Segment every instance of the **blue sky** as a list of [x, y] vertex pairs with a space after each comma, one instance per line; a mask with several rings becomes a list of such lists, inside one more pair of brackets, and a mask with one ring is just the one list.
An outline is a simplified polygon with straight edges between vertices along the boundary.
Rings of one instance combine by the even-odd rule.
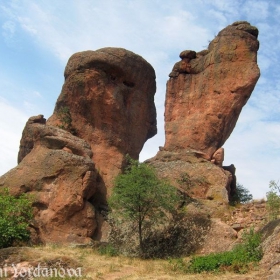
[[63, 74], [68, 58], [77, 51], [92, 50], [108, 46], [126, 48], [144, 57], [155, 69], [157, 77], [157, 91], [155, 99], [157, 109], [158, 127], [158, 134], [146, 143], [140, 157], [141, 161], [154, 156], [158, 150], [158, 146], [164, 146], [164, 106], [166, 83], [170, 72], [175, 62], [179, 61], [179, 54], [182, 50], [191, 49], [198, 51], [206, 48], [208, 44], [222, 28], [238, 20], [246, 20], [259, 28], [260, 49], [258, 55], [258, 62], [261, 72], [261, 77], [251, 97], [242, 112], [234, 131], [224, 146], [225, 150], [225, 165], [236, 164], [238, 182], [251, 191], [255, 198], [263, 198], [268, 190], [269, 181], [280, 179], [280, 60], [279, 54], [280, 46], [280, 1], [276, 0], [159, 0], [6, 0], [0, 0], [0, 51], [1, 55], [0, 76], [0, 175], [15, 167], [20, 138], [25, 123], [30, 116], [42, 114], [47, 118], [51, 115], [64, 80]]

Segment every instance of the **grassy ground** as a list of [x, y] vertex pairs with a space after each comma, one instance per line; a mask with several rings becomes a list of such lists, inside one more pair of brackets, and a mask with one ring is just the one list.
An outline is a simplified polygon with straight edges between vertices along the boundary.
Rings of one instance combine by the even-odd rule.
[[[4, 262], [11, 264], [11, 263], [28, 262], [35, 267], [40, 263], [51, 267], [55, 265], [70, 267], [75, 268], [82, 267], [82, 277], [75, 279], [125, 280], [123, 279], [136, 280], [146, 280], [144, 279], [163, 280], [176, 279], [181, 280], [185, 279], [196, 280], [212, 280], [234, 279], [238, 280], [261, 279], [266, 279], [265, 272], [255, 268], [251, 270], [248, 274], [236, 274], [227, 272], [216, 274], [184, 274], [178, 267], [178, 262], [166, 260], [143, 260], [135, 258], [129, 258], [121, 256], [115, 257], [100, 255], [96, 249], [88, 248], [77, 248], [54, 246], [48, 246], [29, 248], [23, 248], [19, 251], [15, 249], [15, 251], [11, 250], [10, 252], [5, 249], [0, 250], [0, 258], [3, 267]], [[41, 279], [57, 279], [59, 278], [48, 278]], [[63, 278], [67, 280], [72, 278]]]

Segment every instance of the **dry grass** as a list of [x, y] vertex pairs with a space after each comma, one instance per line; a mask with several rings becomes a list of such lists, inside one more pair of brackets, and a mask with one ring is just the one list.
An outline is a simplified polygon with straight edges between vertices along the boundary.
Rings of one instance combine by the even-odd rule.
[[[166, 280], [175, 279], [181, 280], [185, 279], [196, 280], [213, 280], [234, 279], [239, 280], [260, 279], [264, 279], [261, 271], [252, 271], [247, 275], [240, 275], [231, 273], [215, 274], [184, 274], [167, 260], [143, 260], [136, 258], [129, 258], [121, 256], [115, 257], [104, 256], [99, 254], [96, 249], [88, 248], [77, 248], [49, 245], [47, 246], [28, 248], [22, 248], [9, 256], [9, 262], [20, 262], [27, 261], [32, 264], [61, 262], [68, 266], [73, 268], [82, 267], [82, 278], [77, 278], [75, 279], [123, 280], [127, 279], [132, 280], [144, 280], [148, 279], [155, 280]], [[3, 252], [4, 251], [0, 250], [0, 257]], [[41, 278], [44, 279], [55, 279], [53, 278]]]

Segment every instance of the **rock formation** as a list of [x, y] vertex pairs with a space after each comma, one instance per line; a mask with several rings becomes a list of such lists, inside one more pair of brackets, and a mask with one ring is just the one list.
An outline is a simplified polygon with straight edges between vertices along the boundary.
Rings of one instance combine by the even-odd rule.
[[[110, 193], [114, 177], [120, 173], [125, 162], [125, 155], [129, 154], [132, 158], [137, 159], [145, 141], [157, 133], [154, 97], [156, 88], [154, 71], [151, 65], [141, 57], [129, 51], [118, 48], [104, 48], [96, 51], [87, 51], [74, 54], [69, 60], [65, 70], [65, 82], [52, 115], [47, 121], [40, 115], [29, 119], [23, 132], [18, 157], [18, 165], [0, 178], [0, 187], [7, 186], [12, 194], [30, 193], [34, 198], [34, 221], [31, 226], [34, 240], [45, 242], [87, 243], [93, 238], [101, 240], [105, 226], [102, 212], [106, 209], [106, 198]], [[223, 29], [210, 44], [208, 50], [197, 53], [193, 51], [183, 51], [180, 55], [181, 61], [175, 64], [167, 84], [165, 118], [166, 142], [155, 157], [148, 161], [158, 172], [159, 176], [169, 179], [184, 195], [188, 210], [209, 215], [223, 213], [228, 201], [229, 194], [233, 192], [235, 178], [233, 165], [223, 169], [224, 152], [222, 146], [233, 130], [242, 108], [246, 103], [258, 79], [257, 52], [259, 44], [257, 40], [258, 30], [246, 22], [237, 22]]]
[[28, 120], [23, 132], [18, 155], [18, 166], [7, 173], [0, 178], [0, 186], [8, 187], [13, 194], [29, 193], [34, 196], [34, 207], [35, 219], [31, 227], [33, 232], [33, 241], [46, 242], [87, 243], [93, 238], [98, 239], [103, 238], [101, 228], [105, 227], [103, 215], [107, 208], [106, 197], [116, 175], [120, 173], [123, 165], [126, 153], [137, 160], [145, 141], [155, 135], [157, 131], [154, 98], [156, 88], [154, 68], [141, 57], [127, 50], [118, 48], [105, 48], [95, 51], [87, 51], [75, 54], [70, 58], [65, 70], [65, 83], [56, 104], [54, 112], [47, 122], [42, 115], [32, 117]]
[[19, 154], [19, 165], [1, 177], [0, 178], [0, 187], [4, 186], [8, 188], [12, 194], [17, 195], [24, 193], [30, 194], [33, 200], [34, 212], [34, 220], [31, 226], [32, 234], [32, 238], [34, 242], [86, 243], [90, 241], [97, 227], [97, 223], [95, 217], [95, 208], [93, 205], [93, 201], [97, 186], [96, 180], [97, 176], [94, 165], [91, 159], [92, 153], [89, 145], [83, 140], [62, 129], [56, 127], [45, 125], [46, 121], [41, 114], [39, 116], [30, 118], [23, 132]]
[[280, 277], [280, 254], [279, 256], [280, 248], [279, 240], [280, 236], [280, 219], [272, 221], [265, 226], [264, 227], [261, 231], [263, 241], [262, 243], [262, 247], [264, 255], [260, 263], [261, 267], [269, 271], [270, 277], [267, 278], [270, 280], [279, 279]]
[[180, 55], [181, 61], [176, 63], [170, 75], [170, 78], [167, 84], [165, 114], [165, 126], [166, 140], [164, 148], [167, 150], [174, 150], [190, 148], [205, 153], [205, 158], [210, 159], [216, 150], [222, 146], [230, 135], [234, 128], [242, 108], [246, 103], [250, 96], [260, 75], [260, 73], [257, 63], [257, 52], [259, 47], [259, 43], [257, 39], [258, 33], [257, 28], [252, 26], [246, 22], [236, 22], [219, 32], [215, 39], [210, 42], [208, 49], [197, 53], [194, 51], [183, 51]]
[[74, 54], [68, 61], [65, 71], [65, 82], [60, 95], [57, 101], [53, 115], [47, 121], [47, 125], [63, 125], [63, 118], [67, 120], [67, 116], [63, 110], [69, 110], [68, 125], [74, 131], [75, 135], [87, 141], [91, 146], [93, 153], [93, 160], [107, 187], [112, 186], [112, 180], [120, 171], [123, 165], [124, 155], [129, 154], [133, 159], [138, 159], [141, 150], [146, 140], [154, 136], [157, 132], [156, 121], [156, 112], [154, 102], [154, 96], [156, 88], [154, 68], [141, 57], [129, 51], [118, 48], [104, 48], [96, 51], [87, 51]]
[[167, 85], [165, 107], [165, 144], [154, 158], [147, 161], [158, 170], [159, 175], [170, 180], [191, 197], [211, 200], [227, 203], [229, 194], [234, 192], [232, 182], [235, 181], [234, 168], [221, 169], [224, 158], [224, 151], [222, 146], [230, 135], [234, 128], [242, 108], [246, 103], [252, 92], [259, 77], [260, 73], [257, 63], [257, 51], [259, 47], [259, 43], [257, 39], [258, 31], [256, 27], [251, 26], [248, 22], [240, 21], [230, 25], [218, 33], [214, 40], [210, 42], [208, 49], [197, 53], [190, 50], [183, 51], [180, 55], [181, 61], [176, 63], [173, 68]]

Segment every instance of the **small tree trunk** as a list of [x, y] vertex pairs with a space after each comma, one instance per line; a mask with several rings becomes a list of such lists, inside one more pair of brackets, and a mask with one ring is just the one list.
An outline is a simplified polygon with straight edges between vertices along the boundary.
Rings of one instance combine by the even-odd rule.
[[139, 239], [140, 250], [140, 254], [143, 255], [144, 250], [143, 245], [142, 228], [142, 225], [141, 214], [139, 213], [138, 227]]
[[140, 220], [138, 226], [139, 234], [139, 238], [140, 250], [141, 256], [144, 252], [143, 244], [142, 229], [142, 223]]

